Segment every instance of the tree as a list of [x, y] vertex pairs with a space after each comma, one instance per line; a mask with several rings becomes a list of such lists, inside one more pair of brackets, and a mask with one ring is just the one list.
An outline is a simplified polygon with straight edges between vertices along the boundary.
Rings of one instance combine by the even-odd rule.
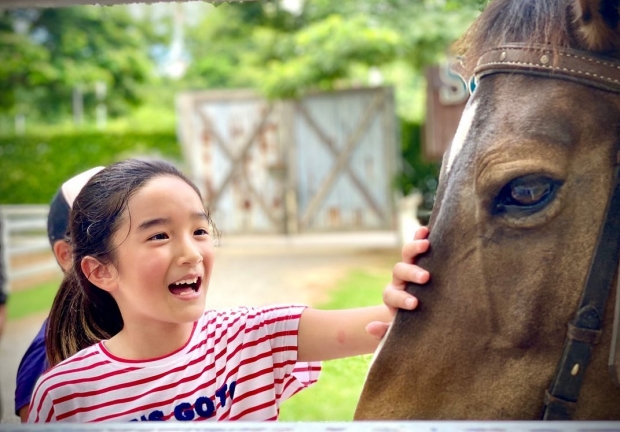
[[0, 109], [7, 115], [27, 108], [29, 115], [37, 114], [48, 119], [58, 118], [71, 112], [72, 93], [77, 86], [84, 92], [86, 106], [95, 104], [95, 82], [103, 82], [107, 88], [106, 104], [111, 115], [123, 113], [141, 101], [141, 86], [149, 81], [154, 66], [147, 53], [153, 36], [146, 22], [135, 22], [124, 7], [105, 8], [93, 6], [67, 8], [7, 11], [0, 12], [0, 54], [5, 62], [1, 67], [0, 78], [8, 78], [0, 88]]
[[296, 15], [282, 8], [279, 1], [269, 0], [260, 3], [223, 5], [215, 9], [198, 29], [190, 34], [190, 50], [194, 62], [187, 74], [194, 86], [202, 84], [206, 87], [254, 86], [270, 97], [293, 97], [310, 88], [333, 88], [351, 79], [356, 68], [380, 67], [400, 61], [408, 64], [414, 74], [445, 57], [448, 48], [474, 19], [485, 2], [484, 0], [339, 0], [306, 0], [300, 13]]
[[[451, 43], [456, 40], [479, 13], [480, 1], [417, 0], [343, 0], [339, 2], [324, 0], [307, 1], [301, 18], [306, 23], [293, 35], [278, 34], [272, 37], [272, 43], [263, 45], [266, 53], [261, 61], [269, 60], [266, 74], [269, 78], [262, 86], [265, 92], [272, 96], [288, 96], [293, 88], [302, 91], [310, 86], [328, 82], [334, 83], [350, 75], [352, 67], [356, 65], [381, 66], [402, 60], [411, 67], [413, 72], [420, 72], [423, 67], [437, 62], [444, 58]], [[295, 47], [286, 51], [286, 56], [272, 56], [282, 45]], [[311, 79], [299, 79], [311, 73]]]
[[29, 90], [47, 82], [54, 77], [54, 72], [49, 66], [49, 54], [43, 46], [33, 44], [26, 35], [13, 30], [14, 20], [9, 14], [0, 12], [0, 55], [3, 60], [0, 64], [0, 111], [13, 115], [19, 111], [18, 101], [27, 102]]
[[191, 57], [191, 63], [188, 69], [182, 85], [191, 87], [206, 88], [223, 88], [250, 87], [254, 85], [251, 72], [248, 71], [243, 58], [256, 49], [254, 34], [257, 28], [266, 24], [268, 18], [264, 13], [262, 4], [253, 2], [236, 7], [226, 4], [221, 5], [211, 11], [200, 24], [187, 30], [186, 45]]

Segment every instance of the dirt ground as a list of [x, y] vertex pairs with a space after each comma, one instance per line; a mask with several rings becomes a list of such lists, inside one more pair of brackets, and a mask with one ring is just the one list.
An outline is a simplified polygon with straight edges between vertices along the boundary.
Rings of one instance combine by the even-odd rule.
[[[233, 237], [222, 239], [216, 251], [216, 259], [207, 299], [207, 305], [215, 309], [244, 305], [260, 305], [280, 303], [316, 304], [327, 299], [331, 288], [353, 268], [363, 268], [385, 271], [386, 281], [390, 278], [391, 268], [399, 256], [398, 235], [394, 232], [358, 233], [311, 235], [290, 237], [276, 236]], [[0, 387], [2, 399], [2, 423], [16, 423], [20, 420], [14, 414], [14, 395], [16, 371], [22, 356], [47, 314], [43, 313], [17, 320], [9, 321], [0, 343]], [[378, 286], [376, 291], [381, 292], [384, 286]]]

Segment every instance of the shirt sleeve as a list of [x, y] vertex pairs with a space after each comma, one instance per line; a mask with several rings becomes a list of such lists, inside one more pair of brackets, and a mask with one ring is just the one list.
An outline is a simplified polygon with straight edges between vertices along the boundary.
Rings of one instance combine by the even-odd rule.
[[28, 416], [27, 423], [43, 423], [56, 422], [56, 419], [54, 411], [53, 398], [49, 393], [49, 389], [44, 377], [40, 377], [37, 382], [32, 398]]
[[45, 345], [45, 335], [47, 324], [47, 319], [33, 340], [22, 358], [17, 371], [15, 397], [15, 414], [19, 416], [19, 410], [25, 406], [29, 405], [35, 385], [38, 379], [48, 368]]
[[321, 369], [321, 362], [297, 362], [298, 344], [298, 332], [301, 315], [305, 308], [304, 306], [285, 306], [281, 307], [262, 308], [261, 312], [266, 331], [270, 337], [274, 367], [275, 388], [278, 399], [278, 405], [293, 395], [317, 382]]

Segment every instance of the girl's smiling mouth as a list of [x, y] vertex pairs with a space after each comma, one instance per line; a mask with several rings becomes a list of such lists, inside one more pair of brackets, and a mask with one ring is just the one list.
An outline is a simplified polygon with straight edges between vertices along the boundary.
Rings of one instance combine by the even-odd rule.
[[198, 276], [187, 276], [173, 283], [168, 286], [169, 291], [174, 295], [178, 297], [185, 298], [195, 298], [199, 294], [202, 281], [202, 278]]

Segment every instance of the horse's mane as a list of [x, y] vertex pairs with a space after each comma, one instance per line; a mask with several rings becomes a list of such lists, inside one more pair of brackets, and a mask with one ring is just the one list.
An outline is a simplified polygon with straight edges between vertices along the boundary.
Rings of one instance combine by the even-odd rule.
[[508, 43], [543, 44], [554, 50], [560, 47], [566, 47], [575, 44], [571, 35], [572, 20], [570, 11], [571, 7], [571, 2], [567, 0], [494, 0], [489, 5], [454, 46], [457, 55], [463, 59], [464, 75], [471, 76], [477, 61], [481, 54], [492, 47]]

